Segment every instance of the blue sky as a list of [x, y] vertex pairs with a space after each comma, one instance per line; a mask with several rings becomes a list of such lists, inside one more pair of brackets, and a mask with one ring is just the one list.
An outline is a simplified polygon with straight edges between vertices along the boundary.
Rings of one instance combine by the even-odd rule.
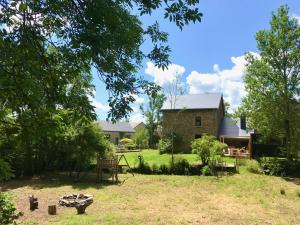
[[[249, 51], [254, 53], [258, 52], [256, 46], [255, 33], [259, 30], [264, 29], [268, 29], [272, 11], [276, 11], [279, 6], [285, 4], [289, 6], [291, 16], [298, 18], [300, 24], [300, 4], [299, 0], [282, 1], [276, 0], [200, 0], [199, 9], [204, 15], [201, 23], [187, 25], [181, 32], [173, 23], [163, 19], [163, 10], [159, 10], [150, 16], [146, 16], [142, 17], [142, 22], [144, 26], [153, 24], [156, 20], [160, 23], [161, 29], [169, 33], [169, 44], [172, 50], [170, 58], [172, 62], [168, 70], [164, 71], [155, 68], [152, 63], [145, 60], [141, 69], [138, 74], [163, 86], [174, 77], [175, 73], [180, 73], [182, 82], [187, 85], [191, 94], [207, 92], [222, 92], [226, 101], [231, 103], [233, 109], [238, 106], [241, 98], [246, 94], [243, 88], [243, 84], [242, 79], [245, 66], [244, 54]], [[98, 117], [98, 119], [105, 119], [109, 108], [107, 104], [108, 95], [104, 86], [94, 72], [94, 83], [96, 87], [96, 92], [94, 103]], [[140, 104], [146, 101], [146, 96], [136, 96], [137, 102], [132, 105], [134, 110], [130, 119], [133, 121], [139, 121], [143, 120], [142, 116], [138, 109]], [[142, 47], [147, 51], [151, 48], [151, 44], [147, 43]]]

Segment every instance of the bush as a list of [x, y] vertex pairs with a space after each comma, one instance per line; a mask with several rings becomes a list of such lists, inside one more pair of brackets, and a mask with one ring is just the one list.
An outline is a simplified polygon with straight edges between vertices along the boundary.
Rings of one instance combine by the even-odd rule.
[[203, 165], [190, 165], [189, 172], [190, 175], [201, 175], [202, 173], [202, 171]]
[[98, 124], [91, 121], [93, 117], [80, 115], [82, 113], [75, 110], [60, 109], [58, 110], [41, 110], [38, 114], [33, 116], [32, 112], [28, 110], [16, 121], [14, 117], [8, 124], [0, 123], [0, 138], [0, 158], [8, 161], [14, 173], [17, 177], [25, 175], [32, 175], [38, 173], [42, 173], [46, 171], [69, 170], [81, 171], [89, 167], [90, 161], [94, 158], [97, 153], [105, 154], [106, 148], [108, 142], [105, 137]]
[[145, 162], [143, 158], [141, 158], [138, 166], [136, 169], [137, 172], [144, 174], [152, 174], [153, 172], [151, 168], [147, 162]]
[[14, 174], [12, 168], [11, 170], [10, 164], [2, 159], [0, 159], [0, 181], [6, 181], [11, 179], [14, 178]]
[[202, 138], [196, 139], [193, 141], [192, 142], [192, 152], [196, 154], [200, 157], [201, 160], [203, 165], [208, 165], [210, 161], [212, 161], [216, 160], [217, 156], [223, 148], [225, 148], [227, 145], [220, 142], [213, 136], [208, 135], [204, 135]]
[[189, 173], [189, 168], [190, 166], [187, 160], [181, 157], [176, 157], [175, 156], [174, 161], [173, 165], [171, 160], [170, 163], [170, 171], [172, 174], [181, 175], [188, 175]]
[[166, 175], [170, 174], [170, 170], [168, 166], [164, 164], [162, 164], [161, 166], [160, 164], [159, 170], [161, 174], [166, 174]]
[[2, 192], [0, 192], [0, 224], [5, 224], [3, 225], [15, 223], [14, 222], [17, 217], [16, 214], [16, 209], [13, 203], [9, 194]]
[[148, 148], [149, 138], [149, 134], [147, 129], [143, 127], [139, 127], [141, 128], [137, 128], [136, 132], [134, 133], [133, 137], [132, 137], [136, 145], [140, 149], [144, 149]]
[[181, 157], [175, 157], [174, 162], [174, 164], [172, 164], [171, 159], [168, 165], [163, 164], [158, 167], [156, 164], [153, 164], [151, 168], [148, 163], [145, 162], [143, 158], [140, 158], [140, 162], [137, 168], [134, 168], [134, 171], [144, 174], [162, 174], [169, 175], [167, 174], [184, 175], [188, 175], [190, 172], [190, 166], [187, 160]]
[[264, 173], [268, 175], [282, 176], [299, 177], [300, 177], [300, 161], [288, 161], [287, 159], [269, 158], [260, 158], [259, 161]]
[[152, 167], [152, 173], [155, 174], [161, 174], [161, 171], [159, 167], [155, 164], [153, 164]]
[[201, 172], [203, 176], [209, 176], [213, 175], [213, 170], [212, 172], [211, 166], [207, 165], [206, 165], [202, 168]]
[[264, 173], [268, 175], [280, 175], [284, 173], [284, 171], [282, 165], [278, 159], [276, 158], [261, 158], [260, 160], [260, 164], [262, 168]]
[[128, 138], [124, 138], [120, 140], [120, 144], [122, 145], [127, 149], [131, 150], [136, 148], [136, 145], [132, 139]]
[[103, 157], [106, 158], [111, 158], [116, 156], [116, 152], [115, 145], [112, 143], [108, 142], [108, 144], [107, 144], [105, 153]]
[[[168, 153], [172, 153], [172, 147], [175, 147], [173, 149], [173, 153], [178, 153], [180, 149], [179, 149], [175, 146], [179, 146], [182, 140], [182, 137], [178, 134], [174, 132], [166, 135], [161, 139], [159, 141], [157, 146], [159, 150], [159, 153], [162, 154]], [[173, 142], [173, 146], [172, 145], [172, 141]]]
[[69, 144], [72, 148], [68, 157], [70, 165], [72, 165], [70, 169], [74, 171], [79, 172], [86, 170], [90, 167], [91, 160], [95, 158], [97, 152], [102, 158], [112, 153], [112, 149], [109, 142], [106, 138], [104, 134], [98, 124], [90, 124], [80, 129], [77, 135], [73, 135], [70, 139]]
[[158, 147], [159, 153], [160, 154], [170, 153], [171, 152], [172, 144], [170, 140], [171, 139], [166, 138], [164, 139], [160, 139], [158, 143]]
[[246, 170], [249, 172], [253, 173], [260, 174], [262, 173], [262, 169], [259, 163], [255, 160], [247, 160], [246, 165]]

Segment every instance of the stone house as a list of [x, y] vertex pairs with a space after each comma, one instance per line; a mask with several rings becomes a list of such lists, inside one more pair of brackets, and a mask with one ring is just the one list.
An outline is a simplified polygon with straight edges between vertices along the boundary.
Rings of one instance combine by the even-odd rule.
[[114, 123], [106, 121], [99, 121], [99, 125], [101, 126], [102, 130], [110, 141], [112, 143], [118, 145], [121, 138], [132, 138], [133, 134], [137, 131], [136, 130], [142, 127], [145, 127], [145, 124], [142, 122], [138, 123], [124, 122], [118, 122]]
[[[175, 133], [179, 136], [179, 140], [175, 147], [175, 151], [186, 152], [191, 152], [191, 143], [194, 139], [199, 138], [204, 134], [212, 135], [219, 138], [224, 142], [230, 139], [231, 143], [236, 141], [239, 143], [243, 140], [248, 140], [247, 144], [249, 143], [251, 131], [243, 127], [235, 125], [237, 124], [230, 118], [226, 118], [223, 98], [222, 94], [216, 93], [206, 93], [204, 94], [198, 94], [177, 96], [175, 104], [171, 108], [171, 103], [167, 100], [162, 107], [163, 121], [162, 128], [163, 126], [163, 135], [167, 135], [171, 133]], [[245, 132], [240, 132], [241, 128]]]

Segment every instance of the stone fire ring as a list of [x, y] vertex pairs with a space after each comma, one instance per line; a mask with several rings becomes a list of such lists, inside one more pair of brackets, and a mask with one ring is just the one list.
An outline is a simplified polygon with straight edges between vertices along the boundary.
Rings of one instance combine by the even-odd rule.
[[74, 207], [77, 209], [77, 213], [79, 214], [83, 214], [84, 213], [86, 208], [93, 203], [93, 199], [92, 195], [84, 194], [69, 194], [71, 195], [67, 195], [60, 197], [59, 201], [59, 205], [62, 206], [70, 207]]

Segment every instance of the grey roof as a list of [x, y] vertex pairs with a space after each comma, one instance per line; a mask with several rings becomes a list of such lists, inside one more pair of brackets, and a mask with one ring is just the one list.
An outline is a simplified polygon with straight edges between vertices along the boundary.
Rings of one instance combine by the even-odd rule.
[[135, 132], [134, 128], [131, 126], [129, 122], [118, 122], [114, 123], [106, 121], [99, 121], [99, 123], [103, 131], [118, 132]]
[[237, 121], [233, 120], [233, 119], [225, 116], [221, 122], [219, 136], [236, 137], [250, 137], [250, 134], [254, 132], [253, 131], [252, 129], [248, 129], [244, 130], [240, 128], [240, 119], [237, 119]]
[[131, 126], [131, 127], [136, 128], [138, 125], [143, 124], [145, 123], [141, 122], [129, 122]]
[[175, 108], [172, 108], [169, 100], [166, 100], [163, 105], [162, 110], [181, 109], [215, 109], [219, 108], [220, 102], [222, 98], [222, 94], [218, 93], [205, 93], [203, 94], [197, 94], [185, 95], [177, 96], [176, 105], [175, 103]]

